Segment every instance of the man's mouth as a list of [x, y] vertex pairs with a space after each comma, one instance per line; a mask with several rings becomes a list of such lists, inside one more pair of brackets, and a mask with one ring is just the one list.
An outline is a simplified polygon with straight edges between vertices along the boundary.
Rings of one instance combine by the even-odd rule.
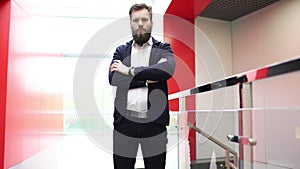
[[136, 34], [145, 34], [146, 32], [146, 30], [142, 29], [138, 29], [136, 32]]

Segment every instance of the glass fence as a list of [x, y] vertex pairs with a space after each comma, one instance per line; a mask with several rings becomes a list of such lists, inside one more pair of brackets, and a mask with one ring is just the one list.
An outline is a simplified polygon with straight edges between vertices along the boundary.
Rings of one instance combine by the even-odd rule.
[[[299, 88], [300, 84], [300, 58], [291, 60], [233, 76], [227, 78], [190, 89], [169, 95], [169, 100], [179, 99], [179, 111], [175, 112], [177, 115], [177, 129], [179, 142], [178, 147], [178, 168], [186, 169], [190, 165], [192, 169], [201, 168], [224, 168], [255, 169], [273, 169], [300, 168], [300, 98], [299, 100], [300, 92]], [[195, 110], [186, 109], [189, 99], [185, 99], [192, 96], [195, 98]], [[191, 140], [187, 141], [187, 135], [195, 131], [194, 146], [190, 144]], [[196, 159], [191, 159], [189, 146], [196, 149]], [[194, 118], [187, 118], [190, 114]]]

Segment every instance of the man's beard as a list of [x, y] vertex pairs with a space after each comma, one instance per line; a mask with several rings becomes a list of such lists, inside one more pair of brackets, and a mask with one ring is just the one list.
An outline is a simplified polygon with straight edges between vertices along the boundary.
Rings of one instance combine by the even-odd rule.
[[133, 34], [133, 38], [136, 43], [140, 46], [144, 46], [142, 45], [144, 44], [150, 39], [151, 35], [151, 33], [144, 33], [146, 34], [142, 34], [136, 35], [138, 34]]

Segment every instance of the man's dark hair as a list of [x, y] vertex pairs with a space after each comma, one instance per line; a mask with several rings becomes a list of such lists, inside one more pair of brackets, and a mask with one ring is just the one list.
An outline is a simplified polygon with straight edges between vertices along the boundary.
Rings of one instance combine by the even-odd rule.
[[139, 11], [137, 10], [147, 9], [149, 13], [150, 17], [150, 20], [152, 20], [152, 7], [147, 5], [143, 3], [139, 3], [141, 4], [136, 4], [132, 5], [129, 11], [130, 19], [131, 17], [131, 15], [133, 11]]

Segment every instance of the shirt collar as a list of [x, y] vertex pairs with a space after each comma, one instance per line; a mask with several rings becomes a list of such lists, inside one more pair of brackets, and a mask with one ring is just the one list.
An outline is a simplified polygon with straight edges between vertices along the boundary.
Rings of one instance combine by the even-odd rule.
[[[148, 41], [144, 44], [143, 45], [141, 48], [143, 48], [147, 46], [147, 45], [152, 46], [153, 44], [153, 40], [151, 36]], [[134, 47], [139, 46], [139, 47], [141, 46], [137, 45], [135, 41], [133, 41], [132, 46]]]

